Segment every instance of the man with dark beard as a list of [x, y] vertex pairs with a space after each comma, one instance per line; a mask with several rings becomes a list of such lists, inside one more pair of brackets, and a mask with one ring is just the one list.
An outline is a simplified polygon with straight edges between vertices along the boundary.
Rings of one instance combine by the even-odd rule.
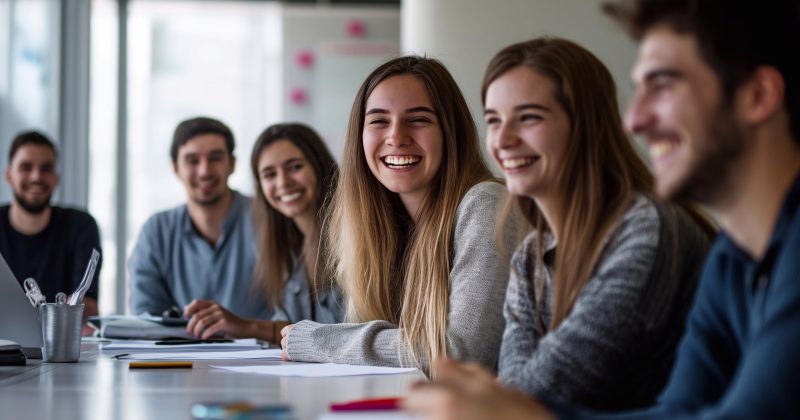
[[129, 261], [132, 309], [135, 314], [147, 313], [158, 315], [174, 306], [181, 309], [196, 299], [212, 300], [244, 318], [269, 319], [271, 314], [262, 295], [250, 292], [256, 251], [250, 199], [229, 188], [227, 182], [235, 167], [233, 152], [235, 144], [231, 130], [220, 121], [202, 116], [181, 122], [175, 130], [170, 151], [174, 172], [185, 188], [188, 200], [186, 204], [153, 215], [144, 225]]
[[[9, 153], [9, 164], [4, 176], [13, 193], [13, 200], [10, 205], [0, 206], [0, 252], [7, 262], [20, 284], [28, 277], [34, 278], [49, 302], [54, 302], [56, 293], [63, 292], [70, 295], [81, 282], [93, 248], [101, 250], [97, 224], [91, 215], [77, 209], [52, 206], [50, 200], [59, 180], [57, 169], [57, 151], [54, 144], [44, 135], [35, 131], [19, 133], [13, 140]], [[84, 301], [84, 318], [97, 314], [98, 281], [100, 268], [99, 262], [93, 281]]]

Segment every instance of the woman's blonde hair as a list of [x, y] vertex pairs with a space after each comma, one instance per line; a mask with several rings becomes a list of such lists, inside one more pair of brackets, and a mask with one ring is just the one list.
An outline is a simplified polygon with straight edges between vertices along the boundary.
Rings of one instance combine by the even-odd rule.
[[[628, 208], [635, 193], [652, 196], [653, 177], [623, 130], [616, 97], [616, 88], [610, 72], [590, 51], [568, 40], [545, 37], [508, 46], [496, 54], [487, 67], [482, 85], [482, 99], [485, 105], [487, 89], [492, 82], [507, 72], [519, 66], [524, 66], [551, 80], [555, 88], [555, 99], [567, 114], [571, 125], [566, 154], [557, 176], [555, 189], [563, 192], [563, 214], [555, 257], [553, 279], [552, 314], [548, 329], [555, 329], [569, 314], [580, 292], [591, 277], [605, 244], [605, 239]], [[543, 233], [552, 231], [534, 200], [527, 196], [509, 197], [505, 207], [508, 212], [515, 201], [523, 215], [537, 232], [536, 260], [542, 262]], [[537, 284], [533, 284], [537, 297], [536, 305], [540, 308], [544, 297], [543, 275], [537, 275]], [[542, 311], [538, 311], [537, 328], [540, 332], [546, 331]], [[543, 270], [543, 264], [537, 263], [537, 269]], [[497, 222], [501, 224], [506, 217], [500, 217]]]
[[[351, 111], [342, 164], [342, 171], [336, 192], [329, 226], [325, 227], [331, 246], [330, 265], [347, 297], [347, 319], [354, 322], [385, 320], [399, 326], [402, 342], [408, 349], [411, 360], [402, 361], [424, 368], [435, 362], [436, 357], [447, 355], [446, 338], [450, 287], [450, 274], [456, 211], [465, 193], [475, 184], [493, 178], [482, 158], [476, 129], [463, 95], [445, 67], [437, 60], [415, 56], [405, 56], [388, 61], [370, 74], [359, 89]], [[441, 165], [420, 208], [416, 224], [412, 221], [397, 195], [383, 186], [370, 171], [362, 146], [366, 101], [377, 85], [386, 79], [397, 75], [412, 75], [424, 86], [440, 126], [444, 144]]]
[[[265, 129], [259, 136], [253, 148], [251, 156], [251, 168], [255, 183], [255, 198], [253, 202], [253, 214], [259, 245], [258, 257], [254, 271], [254, 284], [266, 297], [270, 307], [279, 306], [283, 300], [283, 290], [285, 281], [291, 272], [295, 258], [300, 258], [304, 251], [312, 260], [317, 261], [317, 254], [324, 255], [324, 242], [320, 243], [320, 227], [330, 208], [326, 205], [335, 187], [338, 174], [337, 164], [318, 134], [308, 126], [298, 123], [274, 124]], [[312, 169], [317, 180], [317, 189], [313, 205], [317, 222], [309, 237], [305, 238], [293, 221], [268, 204], [260, 185], [258, 164], [262, 153], [267, 147], [281, 140], [289, 141], [302, 152]], [[330, 286], [330, 278], [324, 274], [323, 263], [305, 267], [311, 282], [311, 290], [315, 292]]]

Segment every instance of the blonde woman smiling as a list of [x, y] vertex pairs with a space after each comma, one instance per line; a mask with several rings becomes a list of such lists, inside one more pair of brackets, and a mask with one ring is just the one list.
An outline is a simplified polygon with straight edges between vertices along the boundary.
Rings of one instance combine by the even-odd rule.
[[[417, 57], [400, 57], [377, 68], [361, 86], [352, 109], [339, 182], [334, 201], [328, 235], [331, 249], [330, 265], [346, 296], [348, 323], [328, 326], [306, 320], [283, 329], [283, 354], [290, 360], [395, 366], [410, 365], [429, 373], [430, 361], [442, 356], [474, 361], [494, 370], [504, 324], [501, 311], [509, 264], [499, 253], [496, 245], [495, 218], [503, 193], [502, 185], [494, 179], [482, 159], [475, 126], [461, 92], [444, 66], [436, 60]], [[513, 221], [506, 224], [507, 249], [513, 249]]]

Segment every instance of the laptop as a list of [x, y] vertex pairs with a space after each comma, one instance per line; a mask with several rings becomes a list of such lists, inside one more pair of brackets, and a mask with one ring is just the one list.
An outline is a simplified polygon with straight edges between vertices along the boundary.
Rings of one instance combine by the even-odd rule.
[[41, 358], [42, 336], [41, 324], [38, 312], [31, 304], [4, 258], [0, 254], [0, 339], [14, 341], [20, 345], [28, 358]]

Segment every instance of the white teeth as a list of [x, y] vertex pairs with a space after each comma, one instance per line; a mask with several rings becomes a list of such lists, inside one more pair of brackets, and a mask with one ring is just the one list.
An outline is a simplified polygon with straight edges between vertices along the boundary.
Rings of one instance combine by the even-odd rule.
[[408, 166], [417, 163], [422, 160], [420, 156], [385, 156], [384, 161], [387, 165], [396, 166]]
[[302, 194], [302, 192], [294, 192], [296, 193], [287, 194], [279, 197], [280, 201], [285, 202], [290, 202], [295, 200], [299, 198]]
[[532, 157], [521, 157], [523, 158], [518, 158], [502, 159], [501, 163], [504, 169], [514, 169], [529, 165], [536, 160]]
[[668, 141], [659, 141], [661, 142], [651, 143], [649, 147], [649, 152], [652, 159], [657, 159], [667, 154], [673, 150], [677, 146], [673, 143]]

